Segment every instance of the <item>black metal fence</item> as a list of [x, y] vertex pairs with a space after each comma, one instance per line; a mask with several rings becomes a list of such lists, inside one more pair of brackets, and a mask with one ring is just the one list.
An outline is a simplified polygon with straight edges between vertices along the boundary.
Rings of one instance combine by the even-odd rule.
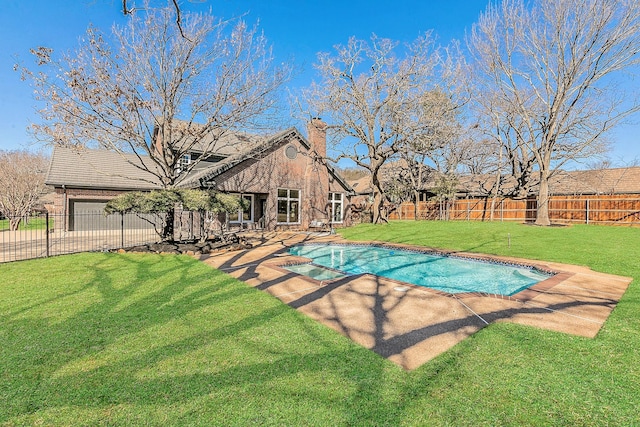
[[141, 217], [135, 214], [115, 214], [106, 216], [101, 212], [76, 214], [75, 221], [82, 221], [82, 227], [69, 227], [69, 220], [61, 214], [40, 213], [21, 218], [18, 230], [11, 230], [9, 219], [0, 220], [0, 262], [6, 262], [80, 252], [95, 251], [104, 251], [156, 242], [160, 240], [159, 232], [164, 219], [160, 216], [151, 216]]

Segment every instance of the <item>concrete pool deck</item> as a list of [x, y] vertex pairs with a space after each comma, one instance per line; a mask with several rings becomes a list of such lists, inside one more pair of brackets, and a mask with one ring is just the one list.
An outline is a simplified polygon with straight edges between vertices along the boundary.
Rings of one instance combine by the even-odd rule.
[[[314, 242], [351, 243], [335, 235], [319, 235], [300, 233], [266, 233], [254, 235], [255, 247], [248, 250], [216, 253], [201, 257], [202, 261], [278, 298], [283, 302], [408, 370], [417, 368], [492, 322], [510, 322], [592, 338], [596, 335], [631, 282], [632, 278], [594, 272], [586, 267], [556, 263], [471, 254], [465, 256], [495, 259], [531, 265], [558, 273], [553, 277], [511, 297], [477, 294], [462, 294], [452, 295], [367, 274], [320, 282], [285, 270], [282, 266], [301, 260], [287, 253], [288, 247], [301, 243]], [[406, 245], [390, 245], [398, 247], [413, 247]]]

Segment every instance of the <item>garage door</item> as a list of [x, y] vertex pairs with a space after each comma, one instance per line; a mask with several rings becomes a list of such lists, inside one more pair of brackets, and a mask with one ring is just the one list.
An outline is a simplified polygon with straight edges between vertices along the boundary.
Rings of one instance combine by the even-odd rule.
[[146, 229], [154, 227], [153, 223], [159, 221], [158, 217], [154, 215], [146, 215], [126, 214], [123, 219], [120, 214], [105, 215], [104, 210], [107, 200], [102, 201], [92, 200], [71, 200], [69, 214], [69, 231], [76, 231], [111, 230], [119, 230], [124, 226], [125, 229]]

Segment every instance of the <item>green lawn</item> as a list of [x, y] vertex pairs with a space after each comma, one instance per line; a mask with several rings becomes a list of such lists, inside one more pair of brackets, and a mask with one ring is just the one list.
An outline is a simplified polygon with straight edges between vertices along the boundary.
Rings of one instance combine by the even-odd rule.
[[[40, 218], [30, 218], [28, 222], [21, 221], [19, 225], [19, 230], [46, 230], [46, 221], [44, 217]], [[5, 230], [9, 230], [10, 228], [9, 219], [0, 219], [0, 231]], [[50, 229], [53, 229], [54, 221], [52, 217], [49, 222]]]
[[[597, 337], [589, 339], [509, 324], [491, 325], [417, 370], [409, 373], [263, 293], [186, 256], [90, 253], [0, 265], [0, 425], [229, 425], [380, 426], [384, 425], [471, 426], [522, 425], [591, 426], [640, 424], [640, 293], [636, 279]], [[486, 223], [398, 222], [383, 226], [364, 225], [341, 231], [349, 239], [383, 240], [452, 249], [535, 258], [587, 265], [599, 271], [640, 277], [640, 229], [577, 226], [545, 229], [514, 224]]]

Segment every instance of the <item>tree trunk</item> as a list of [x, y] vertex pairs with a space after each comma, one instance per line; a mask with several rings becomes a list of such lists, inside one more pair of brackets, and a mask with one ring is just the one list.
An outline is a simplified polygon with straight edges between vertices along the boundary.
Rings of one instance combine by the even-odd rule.
[[547, 226], [551, 225], [549, 217], [549, 190], [548, 175], [547, 171], [540, 171], [540, 179], [539, 190], [537, 200], [537, 214], [535, 224], [542, 226]]
[[382, 193], [377, 189], [374, 193], [372, 210], [373, 218], [373, 223], [376, 224], [384, 222], [387, 222], [381, 212], [382, 208]]
[[12, 217], [9, 219], [10, 229], [12, 231], [17, 231], [20, 224], [22, 218], [20, 217]]
[[372, 183], [374, 191], [372, 211], [373, 215], [373, 223], [376, 224], [384, 222], [388, 222], [386, 218], [382, 213], [383, 201], [383, 197], [382, 186], [379, 179], [378, 175], [379, 167], [372, 171]]
[[162, 235], [162, 241], [174, 241], [174, 229], [175, 211], [174, 207], [166, 212], [166, 215], [163, 228]]

